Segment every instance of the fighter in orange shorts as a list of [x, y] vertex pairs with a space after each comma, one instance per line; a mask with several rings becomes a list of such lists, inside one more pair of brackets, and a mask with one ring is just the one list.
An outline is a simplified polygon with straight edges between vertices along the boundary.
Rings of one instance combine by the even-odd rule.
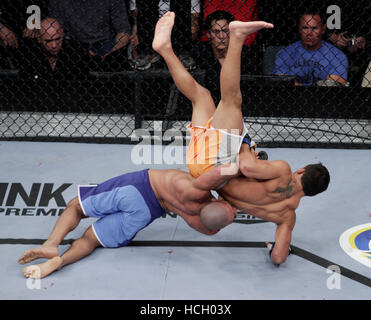
[[[242, 96], [240, 90], [241, 53], [242, 47], [233, 41], [229, 41], [228, 52], [233, 52], [233, 57], [229, 59], [225, 58], [221, 71], [220, 78], [221, 99], [217, 108], [208, 90], [197, 83], [187, 70], [183, 66], [172, 50], [170, 39], [171, 27], [159, 22], [155, 35], [153, 47], [164, 59], [178, 89], [192, 102], [193, 110], [191, 123], [188, 127], [191, 135], [191, 140], [187, 152], [187, 165], [192, 176], [197, 177], [217, 165], [236, 162], [243, 142], [247, 143], [252, 147], [251, 139], [248, 135], [243, 120], [241, 108], [242, 102]], [[255, 22], [250, 24], [248, 32], [252, 33], [263, 28], [272, 28], [274, 25], [264, 22]], [[168, 13], [166, 19], [174, 19], [173, 13]]]
[[248, 136], [246, 127], [243, 124], [242, 135], [239, 129], [230, 129], [230, 131], [213, 127], [212, 122], [214, 118], [210, 118], [203, 126], [194, 125], [190, 124], [188, 127], [191, 135], [191, 139], [187, 151], [187, 166], [192, 176], [197, 177], [208, 171], [215, 166], [222, 164], [237, 163], [237, 157], [240, 151], [242, 142], [254, 146], [255, 144]]
[[[227, 54], [223, 63], [220, 76], [220, 82], [221, 100], [216, 108], [213, 100], [208, 90], [198, 84], [183, 66], [172, 50], [171, 41], [171, 33], [175, 18], [174, 13], [168, 11], [158, 22], [156, 26], [153, 48], [163, 57], [177, 87], [192, 103], [193, 107], [192, 122], [189, 128], [192, 139], [187, 151], [188, 166], [192, 175], [197, 177], [220, 163], [231, 163], [229, 167], [237, 169], [225, 184], [219, 185], [216, 189], [219, 195], [233, 206], [256, 217], [277, 224], [274, 247], [267, 243], [270, 250], [271, 259], [276, 265], [285, 261], [290, 251], [290, 245], [292, 234], [296, 219], [295, 211], [303, 196], [313, 196], [326, 190], [330, 180], [329, 171], [320, 163], [307, 165], [293, 172], [289, 164], [285, 160], [265, 161], [260, 160], [252, 147], [251, 139], [246, 135], [247, 131], [244, 125], [241, 108], [242, 98], [240, 87], [241, 54], [243, 43], [249, 34], [265, 28], [273, 28], [272, 24], [261, 21], [248, 22], [234, 21], [229, 24], [229, 32], [230, 36]], [[200, 217], [204, 226], [209, 227], [204, 216], [209, 216], [212, 221], [216, 213], [212, 209], [201, 213]], [[239, 160], [237, 165], [232, 163]], [[243, 143], [246, 138], [247, 145]]]

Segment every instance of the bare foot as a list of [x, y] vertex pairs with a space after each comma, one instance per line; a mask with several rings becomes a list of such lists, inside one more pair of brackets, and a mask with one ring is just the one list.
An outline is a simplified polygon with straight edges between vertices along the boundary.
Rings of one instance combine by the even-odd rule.
[[42, 258], [46, 258], [49, 259], [58, 256], [58, 249], [59, 248], [50, 246], [43, 245], [34, 249], [28, 250], [25, 252], [23, 254], [18, 260], [18, 263], [23, 264], [28, 263], [36, 259]]
[[62, 258], [58, 256], [55, 257], [41, 264], [29, 266], [24, 268], [23, 271], [24, 275], [28, 278], [39, 279], [43, 278], [47, 276], [61, 267], [62, 263]]
[[164, 14], [158, 21], [155, 28], [155, 34], [154, 39], [152, 45], [153, 49], [157, 52], [160, 53], [167, 49], [171, 49], [171, 32], [174, 25], [175, 15], [175, 13], [169, 11]]
[[229, 25], [230, 32], [235, 35], [235, 36], [244, 38], [244, 39], [250, 34], [265, 28], [274, 28], [273, 24], [262, 21], [245, 22], [239, 21], [232, 21]]

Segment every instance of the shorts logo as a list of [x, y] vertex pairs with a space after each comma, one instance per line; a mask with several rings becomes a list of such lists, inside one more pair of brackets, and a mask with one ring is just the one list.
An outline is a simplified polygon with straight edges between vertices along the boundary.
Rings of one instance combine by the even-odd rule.
[[371, 268], [371, 223], [365, 224], [353, 227], [347, 230], [340, 236], [339, 241], [341, 248], [350, 256], [354, 259], [363, 264]]

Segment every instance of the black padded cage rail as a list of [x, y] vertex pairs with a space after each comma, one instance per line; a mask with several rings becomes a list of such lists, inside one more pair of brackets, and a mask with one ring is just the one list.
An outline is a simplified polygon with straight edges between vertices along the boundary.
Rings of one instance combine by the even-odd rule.
[[[242, 1], [218, 0], [112, 0], [83, 2], [66, 0], [1, 0], [0, 6], [0, 140], [37, 141], [64, 141], [106, 143], [137, 143], [149, 136], [152, 143], [157, 136], [165, 143], [179, 141], [183, 145], [187, 144], [187, 126], [191, 120], [192, 104], [177, 89], [163, 60], [151, 49], [155, 24], [161, 15], [170, 10], [177, 14], [172, 35], [173, 48], [183, 64], [198, 82], [209, 90], [216, 104], [220, 101], [219, 76], [221, 66], [213, 51], [216, 41], [222, 37], [229, 38], [227, 19], [247, 21], [262, 20], [274, 23], [274, 29], [260, 31], [248, 37], [244, 46], [241, 59], [241, 90], [243, 98], [242, 111], [250, 135], [260, 146], [289, 147], [371, 148], [370, 122], [371, 100], [371, 4], [370, 0], [348, 1], [298, 1], [250, 0]], [[303, 46], [302, 41], [313, 42], [321, 36], [321, 54], [309, 49], [292, 49], [292, 45]]]

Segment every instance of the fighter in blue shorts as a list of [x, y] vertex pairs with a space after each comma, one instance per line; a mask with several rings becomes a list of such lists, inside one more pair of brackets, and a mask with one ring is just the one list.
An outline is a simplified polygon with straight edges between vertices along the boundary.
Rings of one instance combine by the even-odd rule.
[[[78, 186], [78, 196], [69, 202], [68, 206], [58, 219], [50, 235], [45, 243], [39, 247], [26, 251], [17, 262], [22, 264], [27, 263], [39, 258], [45, 258], [50, 259], [42, 264], [25, 267], [23, 272], [26, 277], [37, 278], [43, 278], [51, 273], [88, 255], [100, 246], [114, 248], [128, 245], [138, 232], [153, 221], [167, 212], [172, 212], [181, 216], [190, 226], [198, 231], [208, 235], [215, 234], [221, 228], [233, 222], [237, 210], [224, 200], [215, 200], [209, 192], [232, 177], [223, 173], [223, 166], [218, 166], [196, 179], [188, 173], [178, 170], [146, 170], [125, 174], [106, 181], [98, 185]], [[74, 241], [70, 249], [59, 257], [58, 247], [66, 235], [78, 226], [80, 220], [87, 217], [99, 218], [86, 231], [82, 237]], [[210, 204], [215, 217], [215, 229], [209, 230], [201, 223], [200, 212], [208, 210]]]
[[149, 183], [148, 170], [145, 170], [126, 174], [113, 178], [96, 186], [79, 186], [79, 198], [81, 209], [86, 216], [100, 218], [92, 226], [93, 231], [98, 240], [103, 247], [119, 247], [127, 245], [136, 234], [140, 230], [149, 224], [155, 219], [166, 213], [159, 203]]

